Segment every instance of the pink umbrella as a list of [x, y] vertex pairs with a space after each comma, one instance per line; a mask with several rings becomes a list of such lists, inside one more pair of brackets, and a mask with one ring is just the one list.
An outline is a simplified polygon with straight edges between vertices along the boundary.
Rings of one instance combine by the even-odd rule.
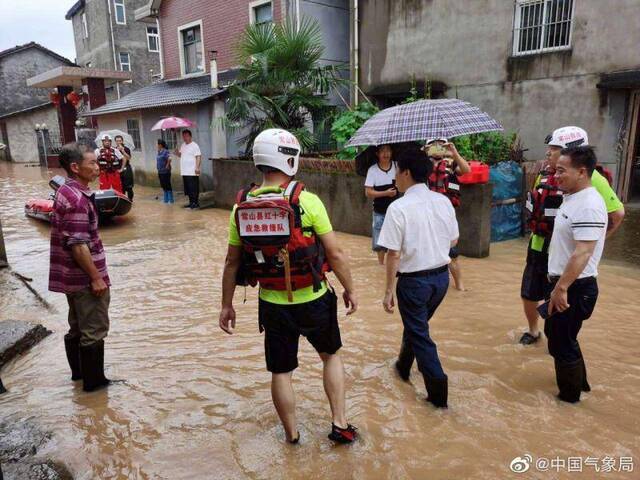
[[168, 117], [162, 119], [155, 124], [151, 129], [152, 131], [156, 130], [160, 130], [182, 128], [186, 128], [194, 126], [194, 122], [190, 121], [190, 120], [178, 117]]

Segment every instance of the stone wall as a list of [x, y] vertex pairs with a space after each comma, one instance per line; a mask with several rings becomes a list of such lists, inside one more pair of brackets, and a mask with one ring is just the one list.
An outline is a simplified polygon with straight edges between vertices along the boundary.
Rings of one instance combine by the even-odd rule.
[[[308, 189], [318, 195], [325, 204], [335, 230], [347, 233], [371, 236], [371, 202], [364, 196], [363, 178], [353, 174], [341, 173], [323, 173], [302, 171], [296, 176], [300, 181], [304, 182]], [[462, 205], [457, 212], [460, 229], [459, 247], [462, 254], [471, 257], [484, 257], [489, 256], [491, 227], [491, 185], [462, 185]], [[238, 160], [213, 159], [214, 196], [217, 207], [231, 208], [235, 202], [235, 196], [240, 188], [260, 180], [260, 175], [251, 162]]]
[[39, 159], [35, 124], [39, 124], [46, 123], [50, 129], [52, 134], [59, 132], [57, 111], [53, 105], [43, 108], [11, 116], [5, 118], [10, 146], [12, 162], [21, 163], [38, 163]]
[[28, 87], [26, 83], [27, 79], [57, 67], [69, 65], [60, 59], [47, 54], [39, 48], [34, 46], [8, 55], [0, 59], [0, 115], [6, 114], [49, 102], [49, 90], [40, 88]]

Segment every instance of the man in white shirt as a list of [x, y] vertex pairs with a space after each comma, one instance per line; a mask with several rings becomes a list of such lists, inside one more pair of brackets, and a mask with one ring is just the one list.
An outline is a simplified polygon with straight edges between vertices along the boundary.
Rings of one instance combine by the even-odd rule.
[[548, 304], [545, 322], [545, 334], [548, 339], [548, 348], [555, 361], [556, 378], [559, 389], [558, 399], [572, 403], [578, 402], [582, 391], [589, 391], [584, 361], [577, 337], [583, 322], [591, 316], [598, 298], [597, 269], [604, 247], [608, 218], [607, 210], [603, 198], [593, 186], [591, 178], [597, 161], [593, 148], [586, 146], [562, 149], [556, 168], [556, 179], [561, 190], [566, 193], [555, 220], [549, 255], [549, 283]]
[[428, 396], [427, 400], [439, 408], [447, 408], [448, 390], [448, 379], [441, 366], [436, 346], [429, 334], [429, 321], [446, 295], [449, 283], [448, 265], [450, 261], [449, 252], [451, 247], [456, 245], [459, 235], [458, 226], [453, 206], [446, 196], [429, 190], [425, 182], [432, 170], [432, 162], [418, 146], [403, 151], [397, 159], [396, 187], [405, 195], [389, 205], [378, 243], [388, 249], [386, 273], [386, 289], [383, 305], [387, 313], [393, 313], [394, 306], [393, 285], [397, 275], [398, 279], [396, 290], [398, 305], [404, 326], [402, 346], [395, 366], [402, 379], [408, 380], [414, 357], [423, 376]]
[[180, 159], [181, 174], [183, 178], [184, 190], [185, 195], [189, 197], [189, 203], [183, 206], [184, 208], [199, 209], [199, 178], [201, 166], [201, 151], [197, 143], [192, 141], [192, 134], [190, 130], [184, 129], [182, 135], [184, 142], [179, 149], [174, 152]]

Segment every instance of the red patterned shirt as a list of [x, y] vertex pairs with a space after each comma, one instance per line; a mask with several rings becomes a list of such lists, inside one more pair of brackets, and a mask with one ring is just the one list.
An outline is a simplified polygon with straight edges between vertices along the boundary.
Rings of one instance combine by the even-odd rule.
[[90, 277], [80, 267], [71, 256], [71, 246], [78, 244], [87, 244], [91, 253], [92, 259], [106, 284], [110, 287], [110, 281], [107, 271], [105, 252], [98, 233], [98, 217], [91, 189], [70, 178], [57, 191], [54, 203], [51, 227], [49, 291], [65, 293], [72, 293], [89, 287], [91, 283]]

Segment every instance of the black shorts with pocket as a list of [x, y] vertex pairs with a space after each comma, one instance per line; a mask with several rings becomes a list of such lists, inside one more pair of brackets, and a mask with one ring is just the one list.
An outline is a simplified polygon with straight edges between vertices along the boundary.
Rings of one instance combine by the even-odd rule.
[[527, 254], [527, 260], [522, 279], [521, 290], [521, 298], [532, 301], [539, 301], [544, 300], [548, 282], [548, 254], [543, 252], [536, 251], [529, 248]]
[[330, 290], [321, 297], [313, 301], [301, 304], [281, 305], [259, 300], [259, 319], [260, 329], [265, 331], [265, 353], [267, 370], [273, 373], [286, 373], [292, 371], [298, 367], [297, 355], [300, 335], [305, 336], [318, 353], [335, 354], [342, 346], [337, 314], [337, 298], [334, 292]]

